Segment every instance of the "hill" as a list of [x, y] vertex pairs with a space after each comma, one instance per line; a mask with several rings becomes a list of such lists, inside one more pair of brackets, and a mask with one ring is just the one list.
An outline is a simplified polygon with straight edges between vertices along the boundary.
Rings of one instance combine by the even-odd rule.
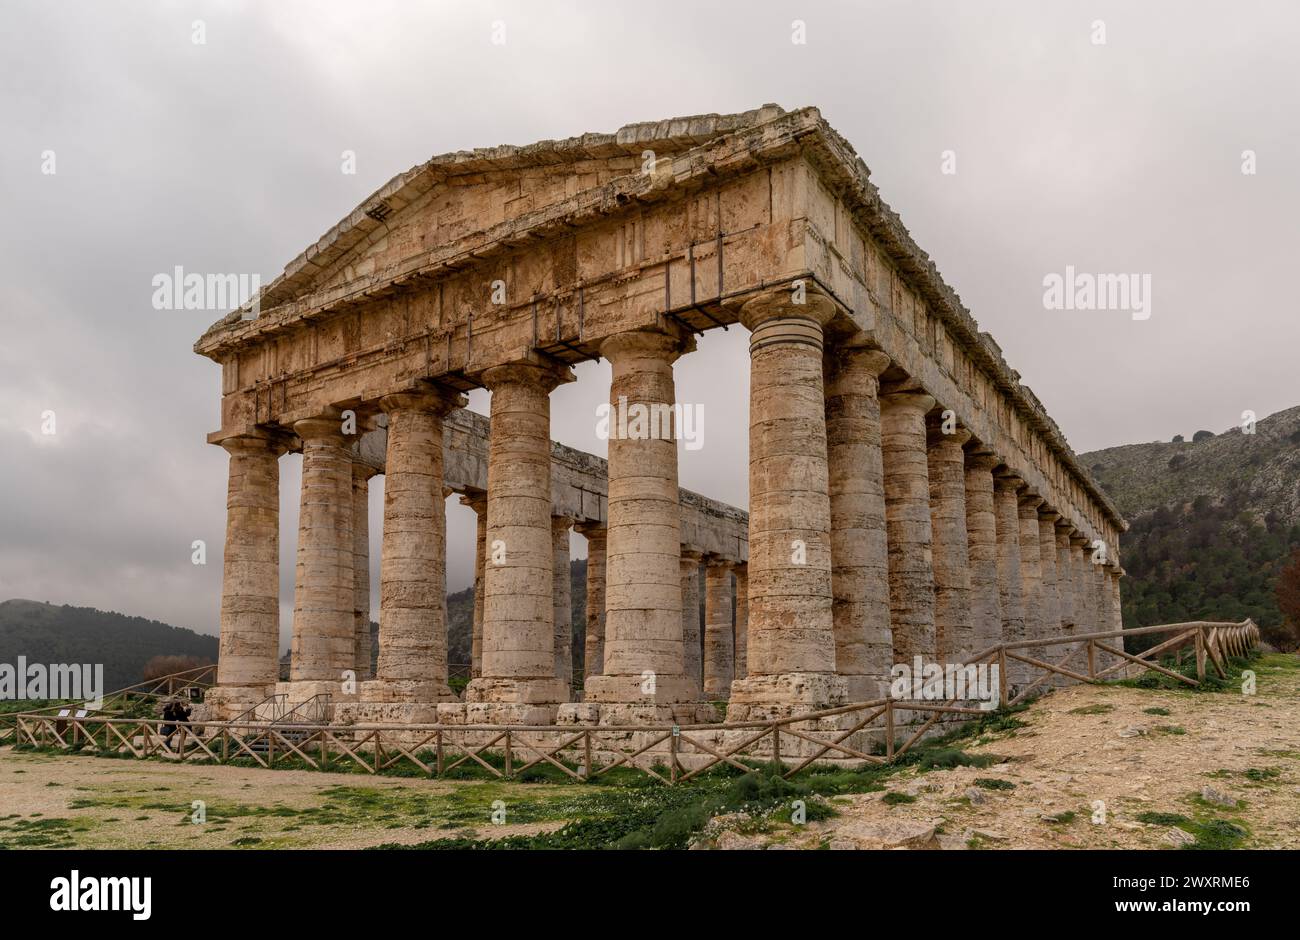
[[1282, 648], [1293, 648], [1300, 636], [1300, 625], [1284, 624], [1273, 593], [1278, 571], [1292, 552], [1300, 548], [1300, 406], [1257, 420], [1252, 434], [1235, 427], [1221, 434], [1198, 430], [1192, 439], [1119, 446], [1081, 455], [1081, 461], [1088, 466], [1131, 524], [1120, 549], [1127, 575], [1124, 586], [1124, 622], [1129, 626], [1203, 619], [1239, 620], [1249, 616], [1259, 623], [1269, 641]]
[[22, 599], [12, 599], [0, 603], [0, 662], [16, 664], [19, 656], [24, 656], [29, 663], [104, 663], [104, 691], [112, 691], [141, 681], [144, 665], [157, 655], [194, 656], [205, 662], [216, 662], [218, 647], [217, 638], [159, 622], [91, 608], [52, 604]]

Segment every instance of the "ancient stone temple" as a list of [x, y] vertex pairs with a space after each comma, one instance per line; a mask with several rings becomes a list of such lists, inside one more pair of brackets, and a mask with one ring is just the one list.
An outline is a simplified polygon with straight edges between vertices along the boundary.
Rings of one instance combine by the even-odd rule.
[[[218, 688], [209, 697], [227, 718], [278, 691], [294, 702], [328, 693], [336, 721], [620, 724], [713, 721], [721, 699], [729, 721], [794, 714], [882, 695], [891, 665], [914, 658], [955, 663], [999, 642], [1119, 628], [1119, 515], [1041, 406], [878, 194], [864, 163], [813, 107], [787, 113], [771, 104], [755, 111], [635, 124], [607, 134], [440, 155], [393, 179], [288, 265], [249, 308], [214, 323], [194, 349], [222, 365], [221, 427], [208, 437], [230, 453]], [[679, 489], [674, 363], [694, 353], [697, 333], [738, 323], [750, 336], [749, 514]], [[611, 405], [662, 417], [661, 433], [611, 432], [607, 462], [550, 441], [550, 392], [575, 378], [571, 365], [600, 357], [612, 364]], [[478, 513], [472, 681], [461, 697], [447, 683], [445, 501], [454, 492]], [[290, 678], [278, 681], [278, 458], [303, 454]], [[571, 532], [588, 540], [585, 675], [573, 676], [568, 570]], [[378, 668], [370, 675], [368, 555], [380, 551]], [[369, 537], [365, 504], [370, 479], [386, 475], [382, 538]], [[465, 391], [490, 389], [490, 419], [463, 410]]]

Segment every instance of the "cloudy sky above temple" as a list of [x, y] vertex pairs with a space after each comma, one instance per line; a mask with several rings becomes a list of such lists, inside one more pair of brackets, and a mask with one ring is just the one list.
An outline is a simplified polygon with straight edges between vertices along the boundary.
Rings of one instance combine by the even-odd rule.
[[[219, 368], [190, 349], [217, 312], [154, 310], [151, 279], [162, 271], [257, 272], [264, 282], [390, 177], [440, 152], [569, 136], [679, 115], [815, 105], [862, 155], [882, 193], [1079, 451], [1234, 427], [1248, 409], [1262, 416], [1300, 403], [1296, 366], [1300, 329], [1294, 287], [1300, 124], [1294, 69], [1300, 9], [1288, 3], [1109, 3], [641, 2], [563, 3], [59, 3], [7, 2], [0, 32], [0, 192], [5, 212], [0, 274], [0, 600], [16, 596], [123, 611], [215, 634], [218, 623], [227, 456], [203, 438], [218, 426]], [[677, 367], [678, 400], [704, 406], [704, 447], [681, 453], [682, 485], [744, 507], [747, 497], [747, 355], [743, 328], [710, 332]], [[1150, 275], [1150, 317], [1118, 311], [1044, 309], [1044, 277], [1075, 272]], [[608, 395], [608, 366], [588, 363], [553, 398], [553, 437], [603, 456], [594, 410]], [[290, 626], [300, 458], [282, 461], [282, 635]], [[461, 589], [472, 579], [473, 513], [449, 502], [448, 587]], [[378, 543], [383, 487], [372, 491], [372, 544]], [[190, 564], [194, 539], [208, 543], [207, 566]], [[356, 175], [341, 173], [341, 153], [356, 152]], [[470, 406], [486, 413], [487, 393], [475, 393]], [[41, 433], [52, 410], [57, 433]]]

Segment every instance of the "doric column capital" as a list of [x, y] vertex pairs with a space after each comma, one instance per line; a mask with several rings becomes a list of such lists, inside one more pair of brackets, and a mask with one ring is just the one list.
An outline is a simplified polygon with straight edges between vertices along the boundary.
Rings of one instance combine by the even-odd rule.
[[635, 330], [614, 334], [604, 339], [600, 344], [600, 354], [616, 367], [628, 361], [639, 359], [656, 359], [668, 364], [675, 362], [681, 355], [695, 348], [694, 337], [677, 328], [669, 326], [663, 331]]
[[985, 451], [973, 451], [967, 450], [965, 460], [967, 468], [991, 473], [1001, 463], [1001, 459], [998, 455]]
[[946, 422], [941, 412], [932, 412], [927, 415], [926, 423], [927, 429], [927, 445], [933, 447], [939, 444], [950, 443], [964, 446], [971, 438], [971, 431], [957, 424], [950, 433], [944, 430]]
[[1027, 485], [1021, 478], [1010, 472], [1006, 472], [1001, 474], [995, 474], [994, 483], [996, 491], [1000, 493], [1017, 493]]
[[735, 562], [734, 560], [715, 555], [709, 555], [705, 557], [705, 564], [707, 568], [718, 568], [725, 569], [729, 571], [735, 567]]
[[1039, 507], [1043, 505], [1046, 501], [1042, 497], [1032, 490], [1026, 490], [1020, 494], [1018, 503], [1022, 515], [1037, 514]]
[[490, 391], [503, 384], [519, 384], [537, 386], [548, 393], [560, 385], [574, 381], [574, 374], [568, 367], [528, 361], [521, 361], [489, 368], [482, 373], [480, 380]]
[[475, 490], [462, 493], [459, 498], [460, 503], [473, 509], [479, 515], [485, 514], [487, 510], [487, 493]]
[[268, 453], [278, 457], [285, 453], [290, 447], [285, 434], [275, 431], [258, 429], [254, 431], [225, 438], [218, 443], [231, 455], [253, 453]]
[[294, 431], [302, 441], [319, 441], [344, 443], [346, 436], [343, 431], [343, 422], [341, 416], [335, 413], [302, 419], [294, 422], [293, 427]]
[[1084, 548], [1090, 544], [1090, 540], [1084, 535], [1077, 530], [1073, 530], [1069, 539], [1071, 545], [1080, 548]]
[[697, 550], [689, 549], [682, 549], [680, 553], [680, 557], [683, 563], [692, 562], [698, 565], [704, 557], [703, 553]]
[[606, 538], [608, 530], [605, 524], [599, 522], [589, 521], [583, 521], [581, 522], [576, 522], [574, 526], [575, 530], [589, 540], [602, 540]]
[[551, 523], [553, 534], [558, 534], [562, 532], [566, 532], [575, 525], [575, 517], [568, 515], [552, 515], [551, 519]]
[[1045, 501], [1038, 511], [1038, 515], [1040, 522], [1052, 523], [1054, 525], [1062, 518], [1060, 513], [1052, 508]]
[[837, 369], [854, 372], [876, 379], [891, 365], [891, 358], [876, 345], [875, 341], [861, 330], [851, 336], [834, 338], [826, 337], [825, 355]]
[[[741, 306], [740, 319], [743, 325], [752, 332], [775, 320], [806, 320], [815, 324], [820, 346], [821, 330], [834, 316], [836, 309], [834, 301], [812, 285], [811, 279], [806, 279], [801, 293], [792, 287], [772, 288], [749, 299]], [[795, 296], [802, 293], [802, 302], [796, 302]]]
[[399, 411], [417, 411], [439, 415], [444, 415], [456, 409], [465, 407], [467, 399], [457, 391], [434, 385], [396, 392], [382, 397], [378, 402], [382, 411], [389, 415]]
[[360, 461], [354, 460], [352, 466], [352, 472], [353, 486], [357, 487], [365, 485], [374, 476], [381, 472], [376, 468]]
[[879, 398], [883, 405], [920, 412], [925, 415], [934, 407], [935, 399], [931, 396], [918, 388], [904, 388], [890, 389], [883, 385]]

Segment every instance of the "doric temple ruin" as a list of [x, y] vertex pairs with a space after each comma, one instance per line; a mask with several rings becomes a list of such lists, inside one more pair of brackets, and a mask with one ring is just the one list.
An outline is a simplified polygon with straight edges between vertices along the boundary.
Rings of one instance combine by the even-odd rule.
[[[227, 718], [278, 692], [297, 702], [328, 693], [334, 722], [604, 724], [716, 721], [722, 699], [729, 722], [805, 713], [884, 695], [894, 663], [961, 661], [996, 643], [1119, 628], [1120, 516], [1047, 414], [880, 196], [864, 163], [813, 107], [787, 112], [772, 104], [748, 113], [677, 118], [577, 138], [440, 155], [394, 178], [299, 256], [259, 296], [256, 316], [239, 309], [209, 328], [194, 349], [222, 365], [221, 427], [207, 438], [230, 453], [218, 685], [207, 700]], [[680, 489], [673, 434], [610, 433], [607, 462], [550, 441], [550, 394], [581, 361], [604, 357], [613, 367], [609, 400], [672, 416], [675, 361], [693, 352], [697, 333], [738, 323], [750, 333], [749, 515]], [[445, 500], [455, 492], [478, 513], [472, 680], [460, 698], [448, 684], [445, 596]], [[278, 459], [291, 450], [303, 454], [290, 678], [278, 683]], [[586, 676], [572, 677], [568, 547], [571, 528], [588, 539]], [[371, 676], [369, 552], [380, 551], [378, 668]], [[381, 545], [369, 541], [365, 495], [375, 473], [386, 475]], [[490, 421], [462, 409], [472, 388], [490, 389]]]

